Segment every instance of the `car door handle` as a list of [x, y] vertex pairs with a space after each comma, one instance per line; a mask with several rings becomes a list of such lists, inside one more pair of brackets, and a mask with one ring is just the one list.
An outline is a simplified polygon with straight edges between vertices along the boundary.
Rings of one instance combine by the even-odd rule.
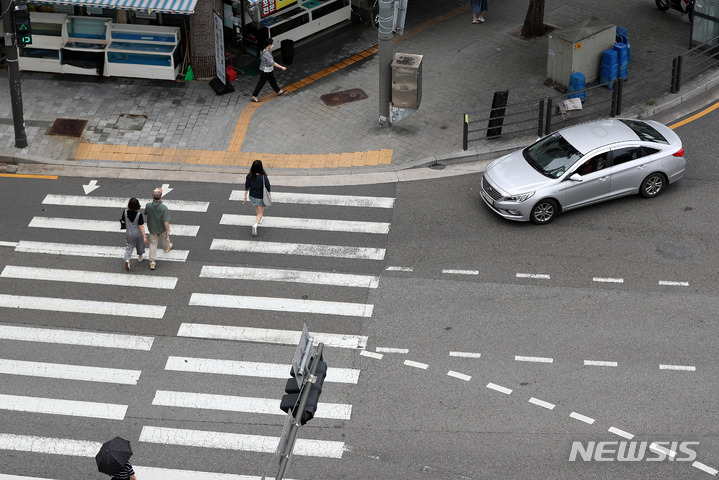
[[609, 176], [603, 176], [605, 177], [600, 177], [599, 180], [601, 181], [605, 181], [610, 178], [609, 177]]
[[643, 165], [640, 165], [636, 168], [641, 169], [642, 169], [646, 168], [646, 164], [641, 164]]

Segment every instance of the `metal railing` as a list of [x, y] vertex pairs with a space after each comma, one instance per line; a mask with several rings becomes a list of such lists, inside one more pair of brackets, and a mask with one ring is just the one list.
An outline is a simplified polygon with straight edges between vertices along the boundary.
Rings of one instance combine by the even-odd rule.
[[719, 47], [716, 46], [719, 36], [717, 36], [704, 43], [698, 45], [690, 49], [673, 59], [672, 68], [672, 80], [671, 93], [677, 93], [680, 91], [682, 82], [693, 78], [710, 69], [716, 68], [719, 64]]
[[[513, 134], [531, 131], [536, 131], [538, 136], [543, 136], [543, 115], [545, 99], [509, 104], [503, 107], [493, 108], [465, 113], [463, 119], [463, 150], [468, 150], [468, 143], [479, 141], [484, 138], [489, 139], [499, 138], [502, 134]], [[504, 113], [500, 114], [503, 109]]]

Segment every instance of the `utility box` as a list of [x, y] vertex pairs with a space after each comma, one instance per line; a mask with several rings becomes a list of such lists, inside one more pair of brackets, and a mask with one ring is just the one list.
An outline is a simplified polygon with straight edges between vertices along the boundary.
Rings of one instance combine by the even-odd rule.
[[422, 89], [421, 84], [423, 55], [399, 53], [396, 53], [391, 65], [392, 73], [392, 105], [395, 107], [416, 109], [420, 106]]
[[578, 72], [583, 74], [587, 84], [599, 78], [602, 55], [605, 50], [613, 48], [616, 41], [616, 25], [601, 20], [594, 17], [590, 17], [563, 28], [554, 31], [548, 39], [547, 77], [552, 83], [568, 88], [570, 80], [572, 74]]

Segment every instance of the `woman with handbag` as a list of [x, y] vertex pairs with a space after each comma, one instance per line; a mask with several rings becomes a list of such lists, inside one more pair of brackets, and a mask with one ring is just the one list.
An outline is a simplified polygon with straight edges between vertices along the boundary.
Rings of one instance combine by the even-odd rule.
[[245, 186], [245, 192], [243, 204], [247, 201], [249, 195], [250, 202], [255, 206], [256, 214], [256, 220], [251, 230], [252, 236], [257, 236], [257, 232], [258, 226], [262, 221], [265, 207], [270, 206], [271, 202], [270, 196], [271, 186], [260, 160], [255, 160], [252, 164], [250, 171], [246, 177]]

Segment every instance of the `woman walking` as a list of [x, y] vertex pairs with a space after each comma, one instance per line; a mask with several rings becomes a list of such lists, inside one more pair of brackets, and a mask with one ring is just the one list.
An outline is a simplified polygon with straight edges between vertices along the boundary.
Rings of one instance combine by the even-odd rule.
[[130, 271], [130, 261], [133, 249], [136, 249], [138, 256], [138, 261], [142, 261], [145, 249], [145, 243], [147, 243], [147, 238], [144, 227], [144, 221], [142, 213], [140, 211], [140, 202], [134, 197], [129, 200], [127, 209], [125, 209], [120, 220], [121, 222], [121, 229], [125, 229], [126, 233], [126, 248], [124, 256], [124, 264], [126, 270]]
[[255, 206], [256, 214], [256, 218], [251, 230], [252, 236], [257, 236], [258, 225], [262, 222], [264, 210], [266, 206], [265, 202], [264, 193], [265, 188], [268, 193], [271, 191], [271, 186], [260, 160], [255, 160], [252, 165], [250, 171], [246, 177], [245, 188], [245, 192], [243, 204], [247, 201], [249, 195], [250, 202]]
[[251, 98], [253, 102], [259, 102], [258, 95], [266, 82], [269, 81], [272, 88], [278, 96], [284, 95], [287, 91], [279, 88], [273, 73], [274, 66], [286, 71], [287, 67], [281, 65], [275, 62], [271, 50], [273, 45], [273, 41], [271, 38], [267, 38], [264, 43], [260, 57], [259, 76], [258, 82], [252, 94]]
[[471, 6], [473, 17], [472, 23], [475, 24], [486, 22], [483, 16], [484, 12], [488, 10], [488, 0], [471, 0]]

